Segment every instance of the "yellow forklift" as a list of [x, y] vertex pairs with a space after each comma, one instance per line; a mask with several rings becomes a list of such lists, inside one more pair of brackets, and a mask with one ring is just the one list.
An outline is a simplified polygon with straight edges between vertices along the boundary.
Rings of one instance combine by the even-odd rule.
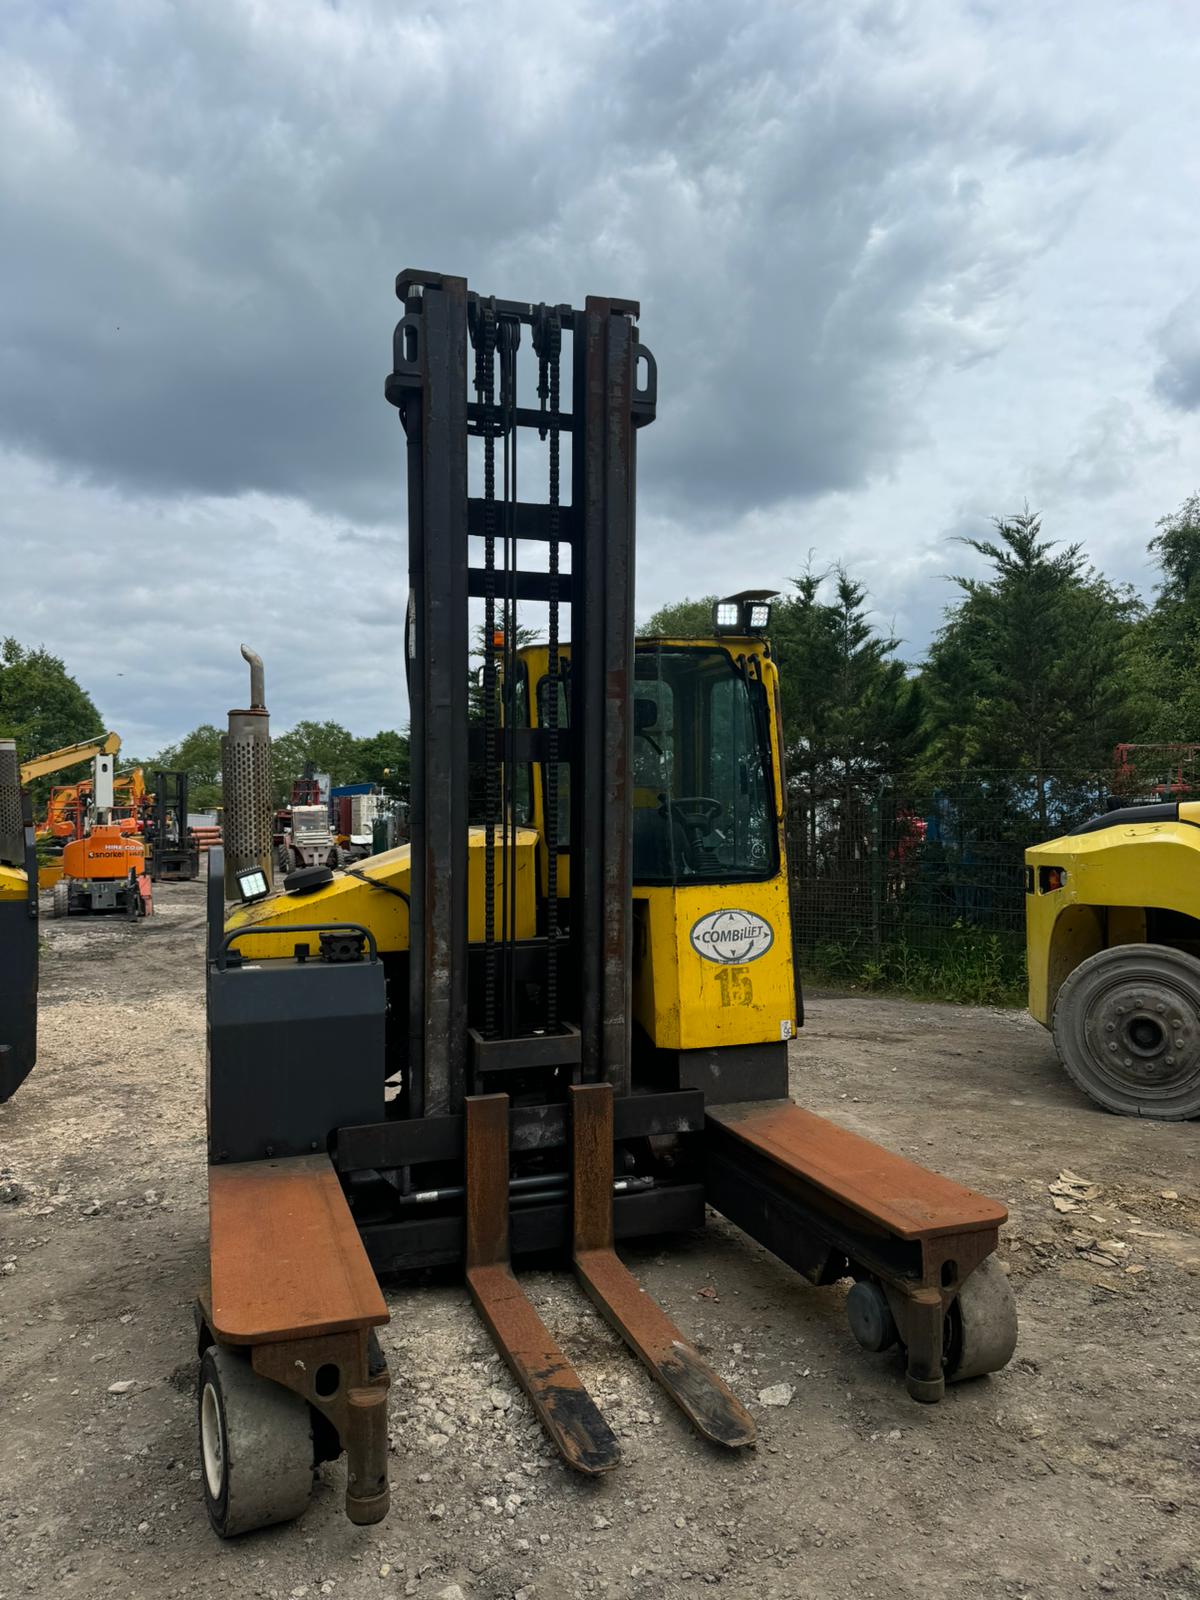
[[30, 798], [23, 789], [15, 742], [0, 738], [0, 1103], [9, 1099], [29, 1074], [36, 1061], [38, 965], [38, 894], [36, 848]]
[[110, 759], [120, 747], [119, 735], [108, 733], [99, 738], [70, 745], [20, 762], [13, 739], [0, 739], [0, 1103], [10, 1099], [31, 1071], [36, 1061], [38, 966], [38, 868], [31, 798], [25, 786], [37, 779], [90, 759]]
[[[634, 639], [636, 435], [656, 416], [656, 373], [631, 301], [590, 297], [582, 309], [480, 297], [461, 278], [405, 271], [387, 397], [399, 409], [407, 440], [410, 604], [404, 643], [411, 713], [411, 843], [344, 868], [299, 867], [273, 887], [268, 723], [262, 663], [251, 651], [251, 706], [231, 713], [225, 752], [225, 852], [210, 852], [207, 955], [210, 1278], [198, 1302], [200, 1449], [209, 1519], [222, 1536], [296, 1516], [308, 1501], [314, 1462], [346, 1452], [346, 1513], [366, 1524], [387, 1514], [387, 1368], [373, 1329], [389, 1319], [377, 1278], [441, 1264], [461, 1266], [472, 1300], [567, 1466], [590, 1475], [618, 1465], [618, 1440], [521, 1288], [513, 1260], [550, 1254], [568, 1259], [585, 1291], [698, 1432], [721, 1449], [754, 1441], [753, 1418], [619, 1260], [618, 1241], [702, 1228], [709, 1204], [817, 1285], [853, 1279], [846, 1306], [855, 1338], [872, 1353], [897, 1348], [910, 1395], [933, 1403], [949, 1382], [1002, 1368], [1016, 1344], [1015, 1302], [994, 1253], [1005, 1208], [802, 1109], [788, 1098], [788, 1047], [803, 1019], [790, 933], [778, 676], [768, 640], [769, 594], [748, 591], [720, 605], [708, 640]], [[535, 396], [518, 394], [518, 348], [530, 341], [539, 377]], [[482, 622], [483, 670], [471, 688], [470, 642]], [[518, 647], [531, 618], [544, 628], [545, 644]]]
[[1028, 850], [1025, 857], [1026, 921], [1030, 1013], [1052, 1033], [1061, 1062], [1076, 1085], [1102, 1107], [1120, 1114], [1166, 1120], [1200, 1117], [1200, 828], [1200, 801], [1163, 801], [1110, 809], [1066, 835]]

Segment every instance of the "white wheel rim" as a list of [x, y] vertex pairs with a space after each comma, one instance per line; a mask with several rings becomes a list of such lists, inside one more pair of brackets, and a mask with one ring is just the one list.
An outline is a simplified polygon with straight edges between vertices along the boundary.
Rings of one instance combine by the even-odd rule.
[[204, 1473], [210, 1495], [214, 1501], [219, 1499], [223, 1487], [225, 1463], [225, 1442], [220, 1410], [215, 1390], [211, 1383], [206, 1383], [202, 1394], [200, 1422], [201, 1444]]

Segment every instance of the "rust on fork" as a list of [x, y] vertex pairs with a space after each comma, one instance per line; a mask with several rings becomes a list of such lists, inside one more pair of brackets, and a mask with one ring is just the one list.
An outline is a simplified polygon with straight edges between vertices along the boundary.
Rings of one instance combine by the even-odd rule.
[[577, 1374], [551, 1336], [511, 1272], [509, 1249], [509, 1106], [507, 1094], [468, 1097], [466, 1101], [466, 1277], [471, 1298], [511, 1371], [530, 1399], [542, 1423], [566, 1463], [580, 1473], [595, 1474], [609, 1470], [619, 1462], [618, 1442]]
[[615, 1254], [612, 1207], [613, 1183], [613, 1090], [607, 1083], [571, 1086], [574, 1266], [580, 1283], [604, 1316], [699, 1431], [711, 1441], [733, 1449], [751, 1445], [757, 1433], [752, 1418], [722, 1380], [635, 1279]]

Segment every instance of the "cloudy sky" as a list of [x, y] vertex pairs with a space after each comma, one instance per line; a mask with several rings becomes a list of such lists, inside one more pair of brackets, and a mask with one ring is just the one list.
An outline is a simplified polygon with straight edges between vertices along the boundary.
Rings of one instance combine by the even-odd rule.
[[405, 720], [400, 646], [406, 587], [402, 431], [382, 396], [402, 265], [460, 272], [485, 293], [579, 304], [587, 292], [636, 297], [659, 370], [659, 421], [639, 438], [639, 616], [676, 596], [786, 581], [807, 562], [845, 561], [917, 660], [967, 558], [950, 540], [1029, 500], [1053, 536], [1082, 541], [1109, 575], [1149, 588], [1144, 546], [1156, 520], [1200, 486], [1200, 20], [1193, 0], [809, 1], [730, 0], [441, 0], [3, 0], [0, 34], [0, 630], [60, 652], [135, 753], [151, 750], [244, 699], [243, 636], [264, 654], [275, 724], [333, 716], [361, 734]]

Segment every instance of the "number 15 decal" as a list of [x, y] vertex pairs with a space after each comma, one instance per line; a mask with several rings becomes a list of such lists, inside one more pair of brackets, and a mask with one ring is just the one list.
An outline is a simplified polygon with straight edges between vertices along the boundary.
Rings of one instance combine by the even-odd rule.
[[721, 995], [722, 1007], [743, 1006], [750, 1007], [754, 1002], [752, 980], [746, 967], [722, 967], [717, 974]]

